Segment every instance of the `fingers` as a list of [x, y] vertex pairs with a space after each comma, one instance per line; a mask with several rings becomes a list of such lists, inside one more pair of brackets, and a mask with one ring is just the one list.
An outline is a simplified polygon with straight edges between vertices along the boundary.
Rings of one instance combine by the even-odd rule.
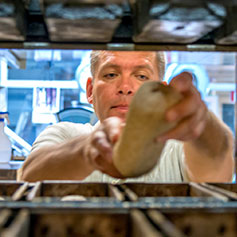
[[92, 167], [95, 169], [101, 169], [102, 164], [98, 160], [99, 155], [99, 151], [95, 148], [93, 147], [88, 148], [90, 149], [87, 149], [86, 155], [85, 153], [87, 159]]
[[189, 91], [185, 93], [183, 99], [177, 104], [173, 106], [166, 111], [166, 117], [167, 121], [173, 121], [178, 120], [178, 121], [186, 117], [196, 113], [198, 109], [202, 109], [200, 111], [204, 110], [205, 105], [201, 99], [200, 93], [192, 86]]
[[183, 99], [177, 104], [173, 106], [167, 111], [166, 112], [166, 117], [167, 121], [173, 121], [177, 120], [178, 121], [190, 115], [195, 113], [196, 109], [204, 102], [202, 102], [200, 94], [194, 86], [192, 82], [192, 76], [189, 72], [184, 72], [174, 77], [170, 83], [170, 85], [180, 92], [183, 96]]
[[105, 132], [107, 135], [108, 140], [113, 144], [118, 140], [118, 138], [121, 133], [122, 129], [124, 126], [125, 125], [120, 118], [116, 117], [112, 117], [110, 118], [105, 120], [103, 124], [103, 128]]
[[190, 90], [190, 89], [193, 85], [193, 78], [191, 73], [187, 72], [183, 72], [173, 78], [170, 83], [170, 85], [180, 92], [185, 92]]
[[[111, 117], [111, 118], [105, 120], [99, 127], [96, 131], [94, 131], [91, 137], [91, 144], [94, 148], [98, 149], [99, 153], [104, 156], [110, 158], [112, 155], [112, 149], [113, 145], [117, 140], [121, 132], [121, 123], [122, 123], [120, 119], [115, 117]], [[108, 161], [110, 160], [109, 158]]]
[[104, 158], [104, 156], [100, 154], [100, 153], [97, 148], [91, 147], [88, 151], [88, 152], [87, 156], [90, 163], [94, 168], [94, 169], [99, 170], [104, 173], [108, 174], [113, 177], [118, 178], [124, 178], [120, 173], [115, 167], [113, 164], [112, 160], [112, 156], [111, 158], [111, 162], [109, 162], [109, 160]]
[[99, 170], [104, 173], [106, 173], [113, 177], [118, 178], [123, 178], [123, 177], [119, 172], [114, 166], [111, 162], [111, 164], [101, 155], [100, 154], [97, 148], [91, 147], [88, 151], [88, 155], [87, 153], [88, 159], [92, 165], [93, 165], [94, 169]]
[[192, 140], [198, 138], [201, 134], [205, 127], [206, 121], [206, 112], [200, 112], [195, 115], [188, 117], [183, 120], [181, 120], [175, 128], [162, 135], [158, 137], [158, 141], [160, 142], [163, 142], [169, 139], [174, 139], [184, 141]]
[[173, 78], [170, 84], [171, 86], [180, 91], [184, 98], [177, 104], [173, 106], [166, 111], [166, 118], [169, 122], [173, 121], [177, 121], [177, 126], [173, 129], [162, 135], [158, 137], [158, 141], [164, 142], [168, 139], [175, 139], [185, 141], [195, 139], [200, 136], [203, 131], [205, 127], [206, 121], [207, 108], [205, 104], [202, 100], [200, 94], [193, 84], [192, 81], [192, 76], [189, 72], [184, 72]]
[[122, 126], [123, 128], [122, 121], [118, 118], [112, 117], [103, 121], [100, 125], [91, 135], [87, 146], [87, 150], [85, 155], [91, 166], [93, 166], [95, 170], [96, 169], [108, 174], [114, 177], [122, 177], [121, 175], [114, 166], [113, 163], [112, 156], [113, 146], [114, 144], [117, 140], [121, 132]]
[[110, 143], [107, 138], [106, 134], [103, 131], [99, 130], [100, 131], [96, 131], [92, 137], [91, 142], [92, 147], [97, 150], [99, 154], [103, 154], [107, 159], [107, 157], [109, 158], [112, 154], [112, 147]]

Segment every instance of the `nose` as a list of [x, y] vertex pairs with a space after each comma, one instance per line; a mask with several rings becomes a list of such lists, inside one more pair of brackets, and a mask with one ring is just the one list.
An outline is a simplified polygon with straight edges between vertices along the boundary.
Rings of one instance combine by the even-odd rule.
[[129, 95], [133, 94], [132, 91], [132, 90], [127, 89], [123, 89], [122, 91], [122, 89], [117, 92], [120, 94], [125, 95]]
[[121, 95], [133, 95], [134, 93], [134, 86], [131, 78], [121, 78], [119, 83], [117, 85], [117, 93]]

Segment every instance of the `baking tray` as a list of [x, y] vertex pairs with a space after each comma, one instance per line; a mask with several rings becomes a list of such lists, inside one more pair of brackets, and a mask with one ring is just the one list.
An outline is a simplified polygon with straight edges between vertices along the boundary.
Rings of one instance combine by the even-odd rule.
[[44, 181], [42, 182], [37, 182], [28, 194], [27, 193], [26, 199], [30, 208], [35, 208], [33, 209], [41, 208], [45, 208], [54, 209], [61, 208], [65, 209], [69, 208], [71, 209], [86, 208], [88, 209], [93, 208], [101, 209], [99, 208], [112, 208], [116, 209], [123, 208], [123, 204], [116, 196], [110, 184], [104, 183], [85, 183], [77, 181]]
[[13, 195], [17, 192], [17, 191], [24, 183], [25, 182], [8, 181], [0, 181], [0, 201], [11, 200], [12, 200]]
[[197, 41], [222, 25], [227, 15], [225, 4], [220, 2], [216, 3], [208, 1], [183, 1], [179, 0], [175, 1], [162, 1], [158, 0], [148, 1], [138, 1], [131, 1], [134, 2], [134, 33], [133, 42], [162, 43], [170, 43], [183, 44], [192, 43]]
[[[208, 236], [215, 237], [219, 236], [232, 237], [236, 236], [237, 232], [237, 224], [236, 226], [237, 218], [237, 212], [230, 209], [226, 210], [220, 209], [194, 209], [190, 210], [182, 209], [174, 209], [167, 210], [169, 209], [164, 210], [156, 209], [147, 209], [147, 213], [153, 222], [157, 223], [157, 225], [164, 225], [168, 222], [172, 223], [178, 230], [186, 236], [193, 237]], [[162, 219], [160, 213], [166, 218], [166, 222], [161, 222]]]
[[14, 0], [16, 1], [10, 0], [1, 0], [0, 5], [0, 23], [1, 21], [0, 28], [0, 41], [23, 41], [25, 38], [22, 33], [23, 22], [24, 12], [23, 3], [19, 0]]
[[142, 212], [138, 210], [125, 211], [123, 210], [118, 211], [110, 210], [94, 210], [92, 209], [88, 211], [81, 210], [73, 211], [75, 212], [64, 210], [51, 210], [47, 211], [43, 210], [31, 211], [24, 209], [20, 210], [18, 213], [14, 213], [10, 210], [5, 210], [5, 223], [1, 226], [1, 236], [69, 236], [88, 236], [119, 237], [123, 237], [128, 236], [135, 237], [145, 236], [158, 237], [162, 236], [157, 229], [153, 226]]
[[187, 183], [174, 184], [160, 183], [127, 183], [123, 184], [114, 186], [124, 195], [119, 195], [122, 197], [121, 201], [127, 201], [129, 202], [128, 206], [131, 208], [142, 208], [144, 209], [149, 208], [170, 209], [174, 208], [179, 209], [211, 209], [216, 208], [233, 209], [237, 210], [237, 201], [236, 195], [232, 192], [224, 190], [216, 190], [215, 186], [209, 184]]
[[80, 1], [70, 0], [66, 1], [46, 0], [41, 0], [41, 7], [47, 27], [49, 33], [49, 37], [51, 41], [64, 42], [75, 42], [79, 41], [88, 43], [89, 42], [110, 42], [116, 29], [119, 25], [123, 14], [123, 10], [122, 5], [124, 2], [123, 0], [117, 1], [113, 1], [110, 4], [107, 0], [101, 1]]

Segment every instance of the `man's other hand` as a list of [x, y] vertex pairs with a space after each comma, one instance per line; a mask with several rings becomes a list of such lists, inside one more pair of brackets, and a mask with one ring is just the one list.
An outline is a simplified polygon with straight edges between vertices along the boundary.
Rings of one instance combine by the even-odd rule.
[[183, 72], [178, 75], [171, 80], [170, 85], [178, 91], [183, 95], [183, 99], [177, 104], [171, 107], [166, 113], [166, 117], [167, 121], [178, 121], [177, 126], [173, 129], [162, 135], [158, 138], [158, 141], [165, 141], [169, 139], [174, 139], [183, 141], [187, 141], [195, 139], [199, 137], [202, 133], [205, 127], [206, 123], [207, 112], [207, 108], [205, 104], [202, 100], [200, 94], [194, 85], [192, 81], [192, 75], [187, 72]]
[[84, 156], [87, 160], [89, 164], [93, 169], [98, 170], [111, 176], [117, 178], [124, 178], [115, 167], [112, 160], [113, 146], [118, 139], [120, 135], [122, 128], [124, 125], [121, 119], [117, 117], [111, 117], [104, 120], [95, 130], [88, 138], [87, 144], [84, 150]]

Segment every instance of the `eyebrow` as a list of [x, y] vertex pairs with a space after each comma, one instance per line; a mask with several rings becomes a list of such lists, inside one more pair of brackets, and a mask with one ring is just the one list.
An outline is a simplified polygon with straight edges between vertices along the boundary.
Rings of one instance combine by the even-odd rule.
[[145, 65], [139, 65], [135, 66], [135, 69], [143, 69], [145, 68], [148, 69], [151, 73], [155, 73], [154, 72], [151, 66], [147, 64], [143, 64]]
[[116, 64], [109, 63], [104, 65], [103, 65], [100, 70], [101, 71], [107, 68], [111, 68], [109, 67], [115, 68], [119, 68], [121, 67]]
[[[154, 73], [154, 71], [150, 65], [146, 64], [140, 64], [142, 65], [138, 65], [133, 68], [138, 69], [142, 69], [146, 68], [147, 69], [152, 73]], [[106, 68], [111, 68], [109, 67], [114, 68], [120, 68], [120, 66], [116, 64], [109, 63], [101, 67], [101, 71], [105, 69]]]

